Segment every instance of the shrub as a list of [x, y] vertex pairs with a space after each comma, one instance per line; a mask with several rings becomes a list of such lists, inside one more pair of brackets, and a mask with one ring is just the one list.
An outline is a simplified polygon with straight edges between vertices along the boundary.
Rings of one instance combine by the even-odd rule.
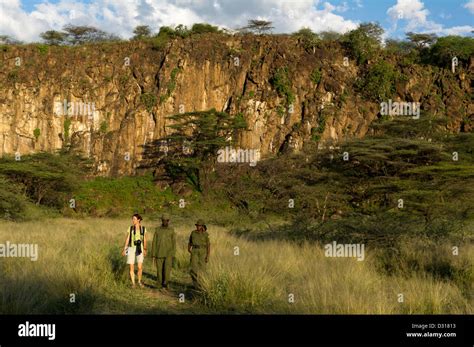
[[141, 102], [143, 103], [148, 111], [149, 112], [151, 112], [154, 106], [155, 106], [157, 102], [157, 98], [154, 94], [148, 93], [144, 93], [146, 94], [142, 94], [140, 97]]
[[395, 84], [399, 78], [399, 75], [393, 65], [383, 60], [381, 60], [370, 66], [368, 70], [362, 78], [358, 81], [357, 86], [361, 92], [363, 92], [366, 97], [372, 100], [381, 101], [389, 99], [395, 91]]
[[270, 82], [280, 96], [285, 98], [285, 104], [288, 105], [292, 104], [295, 100], [295, 96], [292, 90], [292, 86], [288, 74], [288, 67], [283, 67], [278, 69], [273, 75], [270, 80]]

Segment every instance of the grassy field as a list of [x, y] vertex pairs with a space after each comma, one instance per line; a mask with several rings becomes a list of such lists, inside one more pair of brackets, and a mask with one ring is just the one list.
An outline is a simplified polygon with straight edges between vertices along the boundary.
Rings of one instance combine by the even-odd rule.
[[[382, 274], [377, 268], [377, 251], [367, 248], [365, 261], [358, 261], [354, 258], [325, 258], [323, 247], [315, 244], [297, 244], [286, 241], [259, 241], [235, 236], [223, 227], [208, 225], [212, 244], [212, 252], [202, 292], [193, 291], [188, 273], [189, 256], [186, 250], [187, 239], [195, 221], [174, 226], [178, 234], [178, 250], [172, 277], [171, 290], [165, 294], [155, 288], [155, 272], [149, 258], [144, 263], [144, 288], [130, 288], [125, 258], [120, 255], [129, 221], [117, 219], [76, 219], [57, 218], [34, 222], [3, 222], [0, 227], [0, 243], [37, 243], [39, 248], [37, 262], [22, 258], [0, 258], [0, 314], [36, 313], [79, 314], [194, 314], [227, 313], [347, 314], [440, 313], [473, 313], [474, 302], [472, 292], [463, 291], [454, 281], [442, 280], [425, 273], [408, 276]], [[457, 262], [464, 262], [472, 269], [474, 262], [473, 245], [461, 247]], [[411, 251], [413, 256], [430, 257], [414, 247]], [[144, 223], [151, 231], [158, 222]], [[179, 293], [185, 294], [185, 302], [179, 302]], [[75, 303], [70, 302], [71, 294], [75, 294]], [[404, 302], [399, 302], [399, 294], [403, 294]]]

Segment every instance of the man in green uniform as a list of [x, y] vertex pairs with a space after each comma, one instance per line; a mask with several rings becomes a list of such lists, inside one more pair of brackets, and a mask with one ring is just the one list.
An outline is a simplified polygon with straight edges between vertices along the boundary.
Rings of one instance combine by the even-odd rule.
[[196, 230], [192, 231], [189, 240], [188, 246], [188, 250], [191, 254], [191, 276], [195, 288], [197, 288], [201, 285], [199, 284], [200, 275], [205, 268], [206, 264], [209, 260], [210, 250], [210, 244], [209, 235], [206, 230], [207, 230], [205, 223], [201, 218], [196, 223]]
[[154, 265], [157, 267], [157, 285], [167, 290], [170, 278], [173, 259], [175, 257], [176, 249], [176, 235], [174, 230], [175, 229], [169, 226], [169, 215], [163, 213], [162, 220], [162, 225], [156, 228], [154, 235], [151, 252]]

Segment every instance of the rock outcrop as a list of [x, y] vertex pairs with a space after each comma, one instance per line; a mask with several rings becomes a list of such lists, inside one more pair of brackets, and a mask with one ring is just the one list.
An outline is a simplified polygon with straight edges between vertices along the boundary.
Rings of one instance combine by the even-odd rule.
[[[21, 46], [4, 46], [0, 54], [0, 154], [26, 154], [39, 151], [53, 151], [70, 145], [94, 160], [98, 175], [122, 175], [135, 173], [142, 158], [144, 145], [170, 133], [168, 115], [180, 112], [208, 110], [212, 108], [234, 114], [243, 113], [250, 129], [234, 134], [241, 148], [259, 149], [263, 159], [284, 150], [299, 150], [306, 141], [339, 141], [349, 137], [363, 137], [381, 110], [377, 103], [366, 100], [352, 87], [360, 74], [360, 68], [351, 59], [346, 65], [344, 58], [347, 54], [338, 44], [328, 43], [314, 50], [306, 50], [296, 37], [282, 35], [256, 36], [195, 35], [186, 39], [173, 39], [158, 50], [143, 42], [125, 42], [75, 47]], [[471, 131], [474, 118], [474, 105], [470, 102], [472, 93], [472, 71], [461, 70], [453, 74], [450, 69], [415, 65], [401, 68], [406, 81], [397, 84], [395, 101], [420, 102], [422, 111], [450, 117], [449, 131]], [[287, 75], [292, 99], [277, 91], [271, 81], [277, 70]]]

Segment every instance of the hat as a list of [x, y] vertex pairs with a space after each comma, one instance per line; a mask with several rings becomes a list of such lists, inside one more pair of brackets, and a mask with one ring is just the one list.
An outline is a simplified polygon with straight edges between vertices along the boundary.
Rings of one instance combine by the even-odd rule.
[[164, 220], [169, 220], [170, 218], [169, 214], [165, 213], [163, 213], [161, 219]]
[[205, 223], [202, 219], [198, 219], [198, 220], [195, 224], [195, 225], [199, 225], [204, 226], [205, 224]]

